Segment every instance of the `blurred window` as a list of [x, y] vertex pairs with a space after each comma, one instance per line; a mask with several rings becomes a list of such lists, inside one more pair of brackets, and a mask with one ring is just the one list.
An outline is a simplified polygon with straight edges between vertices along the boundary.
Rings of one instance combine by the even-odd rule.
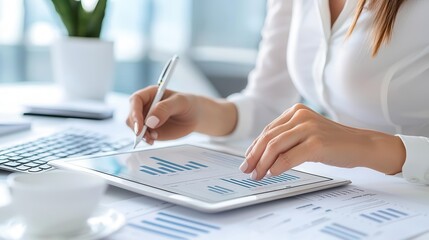
[[[153, 82], [151, 72], [158, 72], [162, 65], [157, 62], [163, 60], [173, 53], [187, 54], [197, 62], [209, 59], [219, 61], [243, 61], [251, 65], [255, 54], [260, 37], [260, 29], [262, 25], [265, 13], [265, 0], [216, 0], [109, 0], [102, 35], [103, 39], [115, 41], [115, 55], [117, 62], [115, 87], [117, 91], [131, 92]], [[66, 31], [50, 0], [0, 0], [0, 82], [12, 82], [23, 81], [46, 82], [52, 81], [51, 65], [49, 48], [54, 41], [66, 35]], [[81, 0], [93, 5], [94, 0]]]

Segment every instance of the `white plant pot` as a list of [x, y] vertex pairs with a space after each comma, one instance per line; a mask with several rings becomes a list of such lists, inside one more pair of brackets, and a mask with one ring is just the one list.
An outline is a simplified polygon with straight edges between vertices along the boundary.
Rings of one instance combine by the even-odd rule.
[[52, 57], [53, 74], [55, 80], [59, 83], [63, 90], [66, 98], [71, 99], [79, 99], [104, 100], [107, 93], [112, 87], [114, 75], [114, 65], [113, 42], [105, 41], [93, 38], [68, 37], [60, 40], [53, 44], [51, 51]]

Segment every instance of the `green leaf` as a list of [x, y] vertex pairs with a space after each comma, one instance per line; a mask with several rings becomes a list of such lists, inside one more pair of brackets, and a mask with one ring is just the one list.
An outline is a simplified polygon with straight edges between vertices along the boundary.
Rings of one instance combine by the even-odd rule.
[[90, 37], [99, 38], [101, 33], [103, 22], [105, 16], [105, 12], [107, 5], [107, 0], [99, 0], [94, 10], [90, 16], [90, 17], [87, 24], [87, 36]]
[[107, 4], [107, 0], [99, 0], [96, 6], [92, 12], [88, 12], [83, 8], [81, 0], [52, 0], [56, 10], [60, 17], [68, 32], [69, 36], [88, 37], [99, 38], [101, 31], [105, 14]]
[[77, 35], [81, 37], [87, 37], [88, 35], [88, 23], [92, 13], [90, 12], [85, 11], [85, 10], [82, 5], [81, 3], [78, 9], [78, 15], [79, 23], [77, 27]]
[[76, 24], [76, 20], [77, 20], [74, 14], [74, 6], [73, 6], [76, 1], [72, 0], [52, 0], [52, 2], [54, 6], [56, 11], [60, 17], [67, 30], [69, 35], [71, 36], [75, 34]]

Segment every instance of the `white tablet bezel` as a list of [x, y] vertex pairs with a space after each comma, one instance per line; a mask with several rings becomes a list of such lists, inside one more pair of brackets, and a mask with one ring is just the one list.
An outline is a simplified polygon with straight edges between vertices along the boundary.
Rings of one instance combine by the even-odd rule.
[[[292, 188], [287, 188], [265, 193], [259, 193], [256, 195], [246, 196], [214, 203], [202, 201], [202, 200], [150, 186], [142, 184], [105, 173], [79, 166], [69, 163], [74, 161], [88, 158], [88, 156], [84, 157], [72, 158], [52, 161], [48, 163], [56, 168], [80, 171], [97, 175], [107, 180], [109, 184], [150, 197], [205, 212], [212, 213], [224, 211], [274, 200], [298, 195], [330, 188], [350, 184], [352, 181], [341, 179], [335, 179], [325, 176], [321, 176], [331, 179], [326, 181], [309, 184]], [[108, 156], [139, 151], [144, 151], [145, 149], [119, 153], [111, 153], [93, 156], [94, 157]], [[185, 144], [199, 147], [203, 147], [193, 144]], [[219, 151], [218, 149], [209, 148], [210, 150]], [[220, 152], [231, 154], [230, 152], [222, 151]], [[180, 145], [172, 145], [176, 147]], [[153, 150], [157, 148], [149, 148]]]

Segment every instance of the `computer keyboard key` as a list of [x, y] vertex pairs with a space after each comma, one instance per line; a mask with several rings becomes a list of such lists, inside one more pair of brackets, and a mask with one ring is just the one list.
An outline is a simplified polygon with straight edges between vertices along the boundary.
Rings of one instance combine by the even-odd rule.
[[25, 158], [31, 161], [38, 160], [41, 158], [43, 158], [37, 155], [34, 156], [29, 157]]
[[73, 155], [81, 151], [74, 149], [71, 150], [68, 150], [66, 153], [70, 155]]
[[44, 170], [54, 168], [52, 166], [45, 164], [38, 167], [42, 169]]
[[33, 163], [40, 164], [44, 164], [47, 162], [39, 160], [34, 160], [36, 161], [32, 161]]
[[46, 157], [53, 155], [53, 154], [49, 152], [45, 152], [45, 153], [38, 154], [37, 156], [41, 158]]
[[15, 169], [22, 171], [25, 171], [31, 168], [32, 167], [23, 166], [19, 166]]
[[7, 158], [12, 161], [17, 161], [23, 159], [23, 157], [19, 156], [15, 156]]
[[22, 150], [13, 151], [16, 153], [20, 155], [24, 154], [28, 152], [28, 150], [24, 149], [20, 149]]
[[36, 168], [32, 168], [27, 171], [30, 172], [39, 172], [44, 170], [38, 167], [34, 167]]
[[4, 163], [3, 166], [14, 167], [16, 167], [22, 165], [22, 163], [16, 162], [6, 162], [8, 163]]
[[64, 150], [59, 148], [51, 151], [49, 151], [53, 154], [56, 154], [61, 152]]
[[90, 155], [94, 154], [101, 151], [99, 150], [101, 149], [91, 149], [87, 150], [83, 152], [81, 152], [81, 155]]
[[36, 167], [42, 164], [38, 164], [33, 162], [29, 162], [29, 163], [24, 164], [24, 166], [31, 167], [31, 168]]
[[20, 153], [19, 156], [27, 158], [27, 157], [31, 157], [31, 156], [35, 155], [34, 152], [26, 152], [24, 153]]
[[48, 162], [52, 160], [55, 160], [60, 159], [58, 157], [54, 156], [49, 156], [47, 157], [38, 159], [40, 160], [38, 161]]
[[32, 152], [32, 154], [30, 156], [38, 154], [44, 153], [50, 150], [49, 148], [41, 148], [37, 150]]
[[41, 148], [37, 147], [31, 147], [27, 149], [29, 152], [32, 152]]
[[8, 159], [8, 156], [0, 155], [0, 160], [4, 160]]
[[60, 158], [64, 158], [70, 155], [62, 152], [59, 153], [55, 154], [55, 156]]
[[8, 160], [6, 159], [4, 160], [0, 160], [0, 165], [11, 161]]
[[18, 154], [14, 152], [9, 152], [4, 155], [10, 157], [18, 156]]
[[24, 158], [24, 159], [19, 160], [16, 162], [23, 164], [27, 163], [32, 161], [32, 160], [28, 158]]

